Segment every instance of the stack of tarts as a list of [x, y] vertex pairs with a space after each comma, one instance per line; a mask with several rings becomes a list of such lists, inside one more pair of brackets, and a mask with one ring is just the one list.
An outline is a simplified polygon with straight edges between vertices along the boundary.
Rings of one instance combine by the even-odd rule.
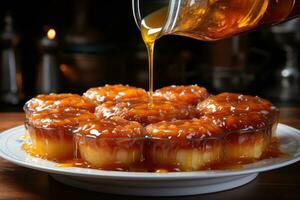
[[145, 90], [129, 86], [119, 85], [106, 85], [102, 87], [91, 88], [81, 96], [73, 94], [58, 94], [40, 95], [28, 101], [24, 107], [26, 115], [26, 129], [31, 141], [28, 151], [32, 155], [59, 162], [63, 162], [71, 160], [84, 163], [86, 167], [114, 170], [125, 170], [134, 171], [139, 166], [143, 166], [145, 171], [153, 171], [160, 169], [187, 171], [193, 171], [205, 169], [212, 169], [220, 163], [236, 163], [253, 161], [261, 159], [275, 135], [279, 111], [268, 101], [258, 97], [229, 93], [224, 93], [216, 95], [210, 95], [205, 88], [194, 85], [190, 86], [170, 86], [156, 90], [153, 95], [153, 104], [149, 104], [149, 96]]

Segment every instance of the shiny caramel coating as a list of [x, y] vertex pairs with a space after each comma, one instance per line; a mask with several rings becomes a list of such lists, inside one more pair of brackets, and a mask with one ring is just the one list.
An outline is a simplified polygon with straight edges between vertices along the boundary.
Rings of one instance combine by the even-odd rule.
[[213, 123], [217, 125], [225, 131], [225, 133], [235, 132], [239, 133], [240, 132], [254, 131], [260, 129], [266, 129], [272, 126], [272, 122], [268, 117], [263, 114], [259, 112], [250, 112], [248, 113], [235, 113], [223, 115], [222, 114], [218, 115], [213, 115], [203, 116], [199, 119], [208, 119], [212, 121]]
[[269, 101], [256, 96], [252, 96], [232, 93], [222, 93], [216, 96], [212, 96], [205, 100], [201, 102], [196, 106], [201, 115], [219, 114], [223, 114], [228, 115], [232, 113], [247, 112], [259, 112], [265, 115], [271, 116], [276, 119], [278, 115], [278, 109]]
[[144, 90], [140, 88], [132, 87], [132, 86], [117, 84], [119, 85], [106, 85], [103, 87], [99, 87], [91, 88], [84, 93], [83, 96], [84, 96], [91, 100], [94, 104], [98, 105], [104, 102], [111, 101], [123, 101], [138, 100], [138, 99], [146, 101], [148, 98], [147, 92]]
[[165, 121], [153, 124], [148, 125], [146, 128], [148, 136], [152, 137], [165, 138], [171, 139], [172, 138], [187, 138], [185, 139], [198, 138], [222, 137], [231, 132], [235, 131], [237, 134], [241, 132], [252, 131], [259, 129], [271, 127], [271, 123], [267, 117], [257, 112], [251, 113], [238, 113], [227, 115], [217, 115], [203, 116], [198, 119], [184, 120], [179, 120], [171, 122], [167, 122]]
[[204, 100], [209, 97], [209, 93], [207, 91], [204, 87], [200, 87], [196, 85], [183, 86], [179, 86], [171, 85], [173, 86], [164, 87], [155, 91], [154, 96], [163, 98], [164, 99], [170, 101], [178, 101], [183, 102], [194, 105], [197, 105], [197, 103]]
[[29, 124], [34, 127], [45, 128], [69, 128], [67, 127], [73, 128], [77, 126], [80, 122], [84, 121], [88, 121], [95, 118], [95, 116], [91, 113], [85, 110], [78, 109], [72, 108], [63, 108], [65, 109], [53, 110], [47, 110], [40, 112], [34, 113], [27, 119]]
[[75, 133], [77, 133], [86, 137], [95, 138], [95, 139], [108, 138], [116, 139], [133, 138], [143, 138], [145, 134], [145, 130], [143, 126], [137, 122], [131, 121], [126, 120], [119, 117], [113, 117], [109, 119], [96, 119], [89, 121], [80, 123], [79, 127], [75, 130]]
[[217, 124], [213, 123], [213, 119], [211, 118], [202, 118], [198, 119], [184, 120], [179, 120], [171, 122], [167, 122], [165, 121], [153, 124], [151, 124], [146, 127], [147, 135], [152, 138], [156, 138], [179, 139], [201, 139], [213, 137], [218, 137], [224, 135], [224, 132]]
[[151, 105], [146, 101], [125, 102], [121, 102], [116, 104], [113, 102], [107, 102], [100, 105], [96, 108], [95, 115], [101, 118], [108, 118], [112, 116], [118, 116], [125, 119], [132, 121], [137, 121], [143, 125], [147, 125], [152, 123], [156, 123], [162, 121], [170, 121], [182, 119], [191, 119], [198, 116], [197, 110], [194, 106], [176, 101], [177, 102], [166, 101], [162, 101], [155, 98], [153, 104]]
[[45, 95], [38, 95], [37, 97], [33, 98], [26, 103], [24, 107], [26, 114], [31, 114], [37, 112], [41, 112], [47, 110], [63, 109], [64, 108], [70, 107], [78, 109], [83, 109], [92, 112], [94, 112], [95, 107], [87, 98], [79, 96], [80, 95], [67, 93], [57, 94], [51, 93], [53, 94]]

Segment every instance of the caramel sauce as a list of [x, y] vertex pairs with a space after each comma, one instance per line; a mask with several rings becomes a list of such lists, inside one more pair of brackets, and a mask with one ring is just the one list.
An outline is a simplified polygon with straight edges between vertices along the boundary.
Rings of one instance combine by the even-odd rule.
[[21, 147], [26, 153], [32, 156], [43, 159], [52, 161], [57, 162], [63, 162], [63, 160], [60, 160], [55, 158], [49, 159], [50, 158], [46, 155], [41, 155], [40, 151], [36, 149], [32, 148], [32, 145], [28, 143], [24, 142]]
[[284, 153], [281, 151], [280, 151], [279, 147], [279, 143], [278, 138], [273, 137], [271, 140], [271, 141], [266, 150], [264, 151], [262, 157], [261, 155], [261, 160], [273, 158], [283, 157], [287, 157], [288, 155]]
[[64, 160], [55, 158], [51, 158], [51, 159], [46, 155], [41, 155], [41, 152], [39, 150], [32, 148], [32, 145], [28, 143], [24, 142], [21, 146], [22, 149], [28, 154], [34, 157], [40, 158], [43, 159], [52, 161], [57, 162], [62, 162], [63, 164]]
[[35, 157], [40, 157], [37, 151], [34, 150], [31, 145], [25, 142], [24, 142], [21, 147], [26, 153]]
[[80, 159], [74, 159], [72, 160], [67, 160], [59, 163], [55, 166], [62, 168], [78, 167], [87, 168], [91, 168], [91, 166], [86, 162]]
[[29, 140], [30, 138], [29, 134], [25, 134], [21, 136], [20, 139], [20, 140], [25, 141]]
[[[176, 166], [158, 166], [154, 164], [144, 161], [140, 161], [142, 162], [131, 164], [129, 167], [116, 163], [100, 167], [95, 169], [103, 170], [116, 171], [135, 172], [154, 172], [161, 173], [174, 172], [178, 172], [181, 170]], [[67, 160], [59, 163], [55, 166], [62, 168], [78, 167], [85, 168], [94, 168], [86, 162], [80, 159], [75, 159], [73, 160]]]
[[178, 120], [183, 119], [191, 119], [199, 116], [195, 106], [187, 104], [183, 102], [179, 101], [172, 101], [174, 102], [158, 99], [158, 96], [154, 96], [150, 110], [148, 101], [128, 102], [121, 102], [115, 105], [115, 102], [107, 102], [100, 105], [96, 108], [95, 114], [98, 118], [103, 119], [114, 116], [117, 116], [126, 119], [130, 121], [135, 121], [140, 123], [145, 126], [149, 124], [155, 123], [163, 121], [170, 121], [176, 119]]

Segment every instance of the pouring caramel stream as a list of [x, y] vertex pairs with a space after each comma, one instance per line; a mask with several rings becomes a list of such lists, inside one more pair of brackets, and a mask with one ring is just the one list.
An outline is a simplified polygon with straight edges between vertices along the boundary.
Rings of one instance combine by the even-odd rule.
[[164, 8], [154, 12], [142, 20], [141, 27], [141, 31], [142, 37], [147, 49], [148, 54], [149, 74], [148, 72], [149, 84], [149, 106], [153, 105], [153, 71], [154, 51], [155, 41], [161, 36], [160, 34], [161, 32], [163, 23], [167, 14], [167, 10], [168, 9]]

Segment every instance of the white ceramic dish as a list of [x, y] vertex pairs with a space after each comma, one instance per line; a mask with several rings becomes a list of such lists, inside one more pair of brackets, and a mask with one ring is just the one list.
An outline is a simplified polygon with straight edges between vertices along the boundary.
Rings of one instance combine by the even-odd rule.
[[292, 164], [300, 160], [300, 130], [281, 124], [280, 123], [277, 132], [280, 144], [280, 150], [290, 155], [287, 157], [283, 157], [264, 160], [243, 166], [243, 169], [237, 170], [220, 170], [210, 171], [188, 172], [155, 173], [133, 172], [126, 172], [108, 171], [92, 169], [72, 167], [67, 168], [57, 167], [57, 163], [33, 157], [26, 154], [21, 148], [23, 142], [21, 138], [25, 130], [24, 126], [20, 126], [7, 130], [0, 134], [0, 156], [18, 165], [50, 173], [53, 178], [66, 184], [80, 188], [101, 192], [128, 195], [149, 196], [179, 196], [201, 194], [221, 191], [237, 187], [245, 184], [253, 180], [261, 172], [272, 170]]

